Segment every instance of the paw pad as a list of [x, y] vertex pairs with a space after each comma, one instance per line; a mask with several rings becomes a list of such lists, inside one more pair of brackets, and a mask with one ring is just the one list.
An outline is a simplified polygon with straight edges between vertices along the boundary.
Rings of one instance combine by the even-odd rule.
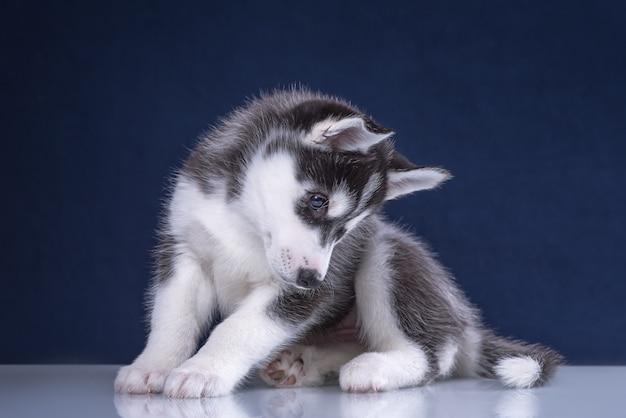
[[261, 377], [269, 384], [273, 386], [298, 386], [301, 380], [306, 374], [304, 368], [304, 363], [301, 357], [296, 355], [290, 350], [284, 350], [279, 355], [279, 357], [267, 365], [261, 372]]

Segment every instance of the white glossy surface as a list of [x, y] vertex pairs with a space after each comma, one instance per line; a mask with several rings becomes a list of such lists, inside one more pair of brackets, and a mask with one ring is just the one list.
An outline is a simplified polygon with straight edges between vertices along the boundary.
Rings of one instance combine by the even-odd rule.
[[452, 380], [434, 383], [426, 387], [372, 394], [343, 394], [336, 385], [318, 388], [272, 389], [257, 381], [231, 396], [212, 399], [175, 400], [156, 395], [116, 395], [113, 391], [113, 380], [118, 366], [0, 366], [0, 417], [116, 417], [224, 417], [233, 418], [256, 417], [383, 417], [387, 418], [426, 417], [626, 417], [626, 367], [562, 367], [553, 381], [547, 387], [525, 390], [505, 389], [495, 381], [475, 379]]

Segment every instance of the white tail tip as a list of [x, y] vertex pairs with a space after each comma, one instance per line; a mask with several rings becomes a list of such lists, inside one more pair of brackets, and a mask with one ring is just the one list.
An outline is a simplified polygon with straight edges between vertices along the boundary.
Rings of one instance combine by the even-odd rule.
[[494, 369], [495, 373], [501, 380], [505, 386], [515, 388], [530, 388], [540, 379], [542, 370], [541, 365], [534, 359], [528, 356], [522, 357], [512, 357], [503, 359], [498, 362]]

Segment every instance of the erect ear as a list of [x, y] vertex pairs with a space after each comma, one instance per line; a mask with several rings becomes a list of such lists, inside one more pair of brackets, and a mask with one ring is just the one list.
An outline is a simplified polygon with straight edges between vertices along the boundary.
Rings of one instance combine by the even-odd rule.
[[394, 133], [390, 130], [374, 123], [371, 119], [358, 116], [353, 116], [340, 119], [330, 118], [315, 124], [308, 135], [305, 138], [305, 142], [311, 144], [335, 150], [366, 152], [373, 145], [391, 136]]
[[416, 168], [397, 170], [391, 170], [388, 172], [387, 189], [385, 200], [390, 200], [411, 193], [418, 191], [431, 189], [436, 187], [452, 177], [447, 170], [435, 167], [416, 167]]

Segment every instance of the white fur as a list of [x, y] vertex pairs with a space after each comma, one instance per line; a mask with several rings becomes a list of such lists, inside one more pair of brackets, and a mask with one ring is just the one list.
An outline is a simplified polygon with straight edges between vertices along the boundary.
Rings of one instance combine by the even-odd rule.
[[530, 357], [526, 356], [516, 357], [504, 358], [498, 362], [494, 369], [496, 374], [501, 380], [505, 386], [516, 388], [528, 388], [533, 386], [539, 378], [541, 373], [541, 366], [537, 361]]
[[427, 190], [436, 187], [451, 177], [447, 171], [430, 168], [422, 168], [420, 169], [405, 171], [389, 171], [387, 199], [394, 199], [406, 194], [422, 190]]
[[362, 266], [356, 279], [355, 287], [357, 298], [357, 309], [361, 330], [367, 340], [368, 347], [374, 351], [362, 354], [343, 366], [340, 371], [340, 385], [343, 390], [354, 392], [371, 392], [391, 390], [401, 387], [417, 385], [423, 381], [429, 369], [426, 353], [418, 344], [410, 341], [398, 327], [389, 299], [389, 282], [378, 279], [386, 270], [386, 263], [391, 251], [381, 240], [374, 237], [373, 242], [378, 243], [370, 247], [362, 262]]
[[265, 309], [270, 301], [276, 297], [276, 290], [269, 287], [255, 289], [242, 303], [234, 313], [229, 316], [213, 330], [211, 337], [198, 353], [172, 372], [168, 378], [163, 393], [170, 397], [190, 397], [219, 396], [229, 394], [245, 374], [256, 364], [263, 360], [267, 354], [289, 337], [289, 331], [267, 316]]
[[[266, 315], [266, 307], [276, 296], [278, 289], [265, 255], [262, 237], [243, 213], [242, 208], [229, 208], [221, 195], [206, 197], [196, 184], [181, 177], [171, 201], [169, 217], [172, 233], [182, 238], [186, 245], [177, 249], [179, 254], [174, 261], [174, 275], [156, 289], [151, 318], [151, 330], [146, 347], [132, 365], [122, 368], [116, 380], [116, 389], [121, 392], [141, 393], [165, 391], [169, 396], [180, 397], [217, 396], [229, 393], [247, 371], [290, 335]], [[187, 360], [192, 355], [200, 331], [218, 306], [228, 318], [214, 330], [212, 337], [196, 355]], [[250, 345], [241, 350], [232, 349], [245, 343]]]
[[[270, 281], [272, 276], [267, 262], [261, 237], [250, 225], [250, 221], [243, 216], [238, 208], [233, 209], [224, 204], [223, 198], [219, 196], [209, 198], [204, 195], [196, 184], [182, 177], [179, 181], [170, 206], [170, 221], [173, 233], [188, 243], [186, 248], [180, 249], [189, 253], [201, 269], [204, 281], [211, 283], [215, 296], [215, 301], [225, 313], [230, 313], [239, 302], [249, 291], [249, 283]], [[215, 262], [214, 258], [220, 261]]]
[[140, 393], [162, 391], [167, 377], [171, 370], [178, 366], [192, 354], [195, 348], [196, 340], [203, 326], [211, 317], [210, 308], [213, 304], [212, 297], [214, 293], [207, 282], [203, 280], [199, 266], [187, 256], [180, 256], [176, 263], [173, 276], [169, 282], [159, 290], [155, 296], [151, 320], [151, 330], [146, 347], [132, 365], [122, 368], [116, 381], [116, 389], [121, 392]]
[[449, 376], [453, 371], [455, 366], [458, 350], [459, 352], [459, 346], [455, 341], [450, 341], [437, 355], [438, 359], [439, 375], [442, 376]]
[[340, 218], [346, 215], [351, 208], [351, 198], [347, 191], [342, 189], [338, 189], [329, 196], [329, 203], [327, 217], [336, 219]]
[[359, 223], [364, 219], [371, 214], [371, 211], [367, 210], [366, 210], [360, 214], [349, 221], [345, 224], [346, 230], [349, 231], [353, 229]]
[[358, 206], [357, 207], [357, 212], [361, 212], [365, 209], [367, 204], [375, 192], [382, 186], [383, 180], [379, 174], [373, 174], [369, 179], [362, 191], [362, 196]]
[[379, 352], [367, 352], [355, 358], [342, 367], [340, 371], [340, 386], [345, 391], [361, 393], [368, 392], [388, 391], [408, 386], [413, 386], [421, 384], [428, 369], [426, 353], [415, 344], [407, 344], [398, 350]]
[[304, 139], [304, 143], [333, 147], [332, 141], [339, 142], [341, 144], [334, 144], [336, 148], [340, 148], [344, 150], [366, 152], [369, 147], [391, 136], [392, 132], [382, 134], [378, 134], [368, 131], [365, 126], [364, 120], [360, 117], [351, 117], [342, 119], [330, 118], [325, 120], [314, 125], [310, 132]]
[[295, 284], [299, 268], [307, 268], [316, 270], [322, 278], [326, 274], [333, 248], [321, 247], [318, 232], [304, 224], [298, 217], [294, 210], [295, 203], [307, 193], [306, 186], [296, 180], [293, 157], [286, 153], [277, 153], [267, 159], [260, 156], [251, 163], [243, 195], [240, 201], [245, 205], [242, 209], [248, 216], [251, 224], [256, 225], [256, 233], [263, 237], [269, 266], [276, 276], [290, 284]]
[[362, 333], [367, 336], [368, 345], [377, 350], [393, 350], [405, 343], [407, 337], [396, 327], [392, 326], [396, 321], [388, 299], [390, 282], [378, 279], [387, 272], [386, 264], [391, 250], [386, 244], [376, 237], [371, 241], [377, 244], [370, 246], [363, 258], [361, 267], [355, 282], [355, 289], [357, 297], [357, 311]]

